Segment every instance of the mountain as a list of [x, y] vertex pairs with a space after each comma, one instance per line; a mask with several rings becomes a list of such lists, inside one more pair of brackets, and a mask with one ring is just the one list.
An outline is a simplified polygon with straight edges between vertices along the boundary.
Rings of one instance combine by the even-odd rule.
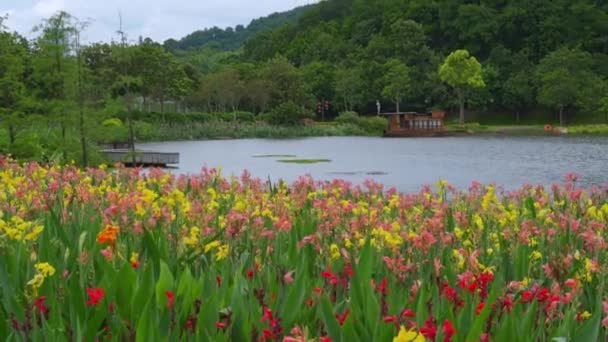
[[214, 27], [196, 31], [189, 34], [179, 40], [169, 39], [164, 42], [164, 47], [169, 51], [197, 49], [208, 47], [220, 50], [228, 51], [235, 50], [241, 47], [248, 39], [257, 34], [274, 30], [288, 23], [295, 23], [312, 5], [308, 5], [295, 8], [289, 11], [274, 13], [268, 16], [252, 20], [248, 26], [238, 25], [235, 27], [229, 27], [225, 29]]

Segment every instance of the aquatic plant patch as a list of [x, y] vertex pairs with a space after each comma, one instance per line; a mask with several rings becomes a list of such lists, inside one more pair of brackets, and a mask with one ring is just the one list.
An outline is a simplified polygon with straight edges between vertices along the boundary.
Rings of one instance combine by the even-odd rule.
[[503, 192], [496, 186], [474, 183], [467, 191], [458, 191], [444, 182], [404, 195], [369, 180], [358, 187], [340, 179], [324, 183], [305, 176], [290, 184], [272, 184], [251, 177], [246, 171], [239, 177], [225, 178], [217, 170], [205, 169], [198, 175], [176, 176], [154, 168], [143, 173], [140, 169], [89, 169], [21, 164], [0, 157], [0, 335], [9, 340], [90, 341], [101, 340], [170, 341], [487, 341], [540, 340], [597, 341], [607, 339], [608, 309], [606, 286], [608, 199], [607, 188], [579, 188], [573, 174], [562, 184], [548, 187], [526, 185], [517, 191]]
[[302, 164], [308, 164], [325, 163], [329, 163], [332, 161], [328, 159], [280, 159], [276, 161], [279, 162], [283, 163]]

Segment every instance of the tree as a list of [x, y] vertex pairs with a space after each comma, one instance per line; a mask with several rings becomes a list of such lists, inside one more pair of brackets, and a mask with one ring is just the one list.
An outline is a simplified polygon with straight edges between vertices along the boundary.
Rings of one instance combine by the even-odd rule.
[[354, 107], [361, 102], [361, 96], [365, 84], [360, 71], [359, 68], [355, 68], [339, 67], [336, 72], [336, 94], [342, 99], [345, 111], [354, 111]]
[[36, 55], [35, 70], [39, 81], [42, 85], [39, 89], [39, 95], [47, 101], [47, 108], [54, 116], [53, 121], [59, 122], [63, 144], [62, 153], [65, 162], [67, 155], [66, 147], [67, 141], [66, 129], [71, 120], [72, 103], [68, 98], [68, 77], [73, 71], [73, 60], [69, 59], [71, 51], [71, 43], [75, 29], [74, 18], [67, 12], [60, 11], [35, 28], [42, 33], [36, 41]]
[[248, 80], [245, 84], [245, 93], [247, 97], [256, 108], [255, 110], [258, 110], [262, 113], [266, 112], [269, 103], [271, 98], [271, 94], [270, 90], [271, 84], [267, 80], [259, 79]]
[[471, 89], [486, 87], [482, 75], [482, 69], [481, 64], [477, 61], [475, 57], [469, 55], [469, 52], [465, 50], [456, 50], [449, 55], [439, 69], [439, 75], [440, 79], [451, 87], [455, 93], [460, 107], [459, 124], [465, 124], [464, 104]]
[[502, 101], [504, 105], [513, 110], [515, 114], [515, 121], [519, 124], [522, 111], [534, 103], [534, 91], [533, 80], [529, 71], [524, 70], [524, 71], [517, 72], [511, 75], [503, 85], [503, 97]]
[[262, 65], [259, 75], [260, 79], [266, 80], [270, 85], [271, 98], [270, 103], [273, 107], [285, 102], [292, 101], [300, 105], [306, 105], [310, 100], [310, 95], [306, 90], [299, 70], [294, 66], [284, 57], [275, 57]]
[[567, 108], [575, 106], [583, 101], [585, 94], [590, 94], [587, 90], [592, 84], [600, 82], [591, 70], [592, 63], [592, 59], [589, 53], [567, 48], [560, 48], [543, 58], [537, 68], [537, 76], [539, 84], [538, 102], [548, 107], [557, 109], [559, 114], [559, 121], [561, 126], [565, 125], [565, 112]]
[[382, 91], [383, 97], [393, 100], [395, 104], [397, 113], [400, 113], [400, 103], [407, 94], [411, 88], [410, 71], [408, 67], [397, 59], [390, 59], [385, 65], [386, 71], [383, 79], [384, 87]]
[[302, 68], [303, 79], [306, 84], [307, 90], [314, 96], [318, 103], [321, 103], [322, 108], [321, 113], [321, 120], [325, 121], [325, 103], [333, 100], [335, 92], [335, 77], [332, 65], [324, 62], [312, 62]]
[[27, 99], [26, 86], [24, 81], [26, 69], [25, 61], [27, 57], [27, 51], [24, 45], [25, 40], [17, 34], [3, 31], [2, 21], [0, 16], [0, 46], [3, 46], [0, 50], [0, 118], [1, 122], [8, 130], [10, 145], [14, 144], [16, 139], [16, 127], [22, 120]]

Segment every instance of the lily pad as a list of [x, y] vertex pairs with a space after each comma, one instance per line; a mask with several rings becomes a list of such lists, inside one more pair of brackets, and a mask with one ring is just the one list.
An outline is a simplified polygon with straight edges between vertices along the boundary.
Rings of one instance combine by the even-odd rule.
[[328, 163], [332, 161], [328, 159], [281, 159], [276, 161], [283, 163], [303, 164], [309, 164], [324, 163]]

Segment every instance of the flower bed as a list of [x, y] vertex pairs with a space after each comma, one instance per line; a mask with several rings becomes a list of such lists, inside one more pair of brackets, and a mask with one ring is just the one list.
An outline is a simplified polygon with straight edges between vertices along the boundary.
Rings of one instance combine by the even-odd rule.
[[360, 188], [343, 181], [317, 182], [305, 176], [292, 184], [272, 185], [244, 174], [239, 178], [224, 178], [214, 170], [203, 170], [199, 175], [177, 177], [154, 169], [145, 174], [133, 169], [90, 169], [83, 171], [73, 167], [43, 167], [0, 158], [0, 336], [18, 340], [120, 340], [307, 341], [311, 339], [322, 341], [485, 341], [550, 340], [559, 336], [574, 341], [593, 341], [606, 339], [606, 259], [607, 189], [578, 189], [575, 175], [570, 175], [564, 184], [549, 188], [526, 186], [515, 192], [501, 192], [498, 187], [474, 184], [465, 192], [456, 191], [444, 182], [412, 194], [400, 194], [369, 181]]

